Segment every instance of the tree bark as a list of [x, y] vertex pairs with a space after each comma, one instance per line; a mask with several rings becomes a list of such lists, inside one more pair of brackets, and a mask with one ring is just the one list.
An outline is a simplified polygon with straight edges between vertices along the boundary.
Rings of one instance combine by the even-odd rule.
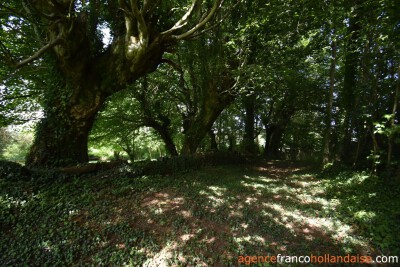
[[345, 71], [343, 85], [342, 97], [344, 109], [343, 132], [343, 137], [341, 143], [341, 160], [350, 163], [352, 147], [351, 141], [354, 124], [354, 114], [356, 102], [355, 101], [355, 93], [357, 69], [359, 65], [359, 52], [357, 51], [358, 47], [358, 39], [360, 34], [361, 28], [359, 17], [360, 15], [360, 1], [356, 0], [354, 4], [355, 12], [354, 10], [355, 15], [349, 19], [348, 33], [350, 36], [347, 44], [346, 51], [344, 71]]
[[[220, 90], [213, 82], [210, 82], [207, 88], [203, 88], [203, 90], [200, 101], [200, 109], [198, 113], [192, 118], [187, 118], [186, 122], [186, 126], [184, 140], [182, 150], [182, 154], [188, 155], [195, 153], [202, 140], [211, 129], [212, 126], [218, 117], [221, 113], [234, 99], [234, 95], [230, 94], [231, 93], [224, 90]], [[231, 88], [233, 82], [226, 82], [222, 87]]]
[[253, 154], [255, 153], [255, 144], [254, 140], [255, 136], [254, 122], [255, 118], [255, 95], [249, 95], [251, 96], [246, 96], [243, 101], [243, 103], [245, 111], [245, 131], [243, 139], [244, 151], [248, 153]]
[[160, 124], [155, 121], [152, 121], [152, 123], [147, 123], [146, 125], [153, 128], [159, 135], [160, 137], [163, 141], [168, 152], [171, 156], [176, 156], [178, 155], [178, 151], [177, 150], [172, 137], [169, 131], [168, 132], [168, 127]]
[[329, 88], [329, 92], [326, 110], [326, 119], [325, 123], [326, 125], [324, 141], [323, 156], [323, 163], [324, 165], [328, 163], [330, 159], [330, 153], [331, 129], [332, 115], [333, 101], [335, 82], [336, 59], [336, 42], [333, 40], [331, 44], [331, 62], [330, 71]]
[[37, 136], [26, 158], [26, 165], [31, 167], [34, 166], [67, 166], [88, 162], [88, 148], [87, 146], [89, 133], [93, 124], [95, 118], [94, 114], [83, 119], [78, 119], [68, 116], [63, 116], [62, 112], [61, 114], [52, 114], [41, 120], [36, 133]]
[[216, 151], [218, 150], [218, 144], [216, 140], [216, 135], [212, 129], [208, 132], [208, 134], [210, 138], [210, 149]]
[[195, 9], [201, 11], [201, 7], [196, 6], [197, 1], [194, 1], [188, 12], [170, 29], [163, 32], [157, 26], [159, 16], [151, 14], [156, 6], [154, 1], [144, 1], [143, 5], [138, 5], [137, 1], [109, 1], [108, 5], [104, 7], [109, 14], [108, 23], [114, 36], [112, 44], [107, 47], [105, 52], [97, 33], [99, 24], [100, 8], [101, 3], [97, 1], [89, 1], [90, 11], [78, 8], [74, 1], [27, 0], [26, 10], [38, 23], [45, 36], [46, 40], [42, 40], [46, 45], [31, 57], [15, 65], [21, 67], [40, 57], [47, 51], [52, 51], [54, 62], [52, 69], [57, 69], [63, 85], [60, 92], [55, 88], [59, 85], [53, 85], [49, 92], [52, 96], [45, 95], [45, 118], [40, 122], [34, 143], [27, 157], [26, 164], [31, 167], [62, 166], [88, 161], [87, 148], [87, 139], [97, 113], [105, 101], [107, 97], [125, 88], [146, 74], [156, 70], [162, 61], [163, 54], [170, 47], [199, 33], [221, 8], [219, 0], [214, 1], [213, 6], [198, 19], [197, 23], [187, 23], [193, 15]]
[[277, 124], [272, 124], [265, 128], [266, 134], [266, 142], [264, 150], [264, 155], [269, 158], [275, 158], [279, 157], [279, 147], [280, 149], [283, 133], [283, 127]]
[[152, 103], [149, 102], [148, 95], [148, 87], [147, 78], [144, 79], [143, 87], [140, 91], [135, 94], [135, 98], [139, 101], [142, 111], [143, 115], [143, 125], [154, 129], [163, 141], [165, 145], [166, 149], [171, 156], [177, 156], [178, 154], [177, 150], [170, 132], [170, 125], [171, 121], [169, 117], [163, 114], [158, 110], [151, 110]]
[[[399, 98], [400, 84], [399, 80], [397, 80], [396, 86], [394, 94], [394, 97], [392, 110], [391, 117], [389, 121], [389, 127], [394, 129], [395, 125], [395, 117], [396, 115]], [[387, 166], [388, 170], [391, 167], [393, 151], [394, 141], [394, 134], [389, 134], [388, 139], [388, 149], [387, 162]], [[400, 67], [399, 65], [397, 72], [398, 79], [399, 79], [400, 74]], [[394, 73], [392, 76], [394, 81], [395, 76]]]

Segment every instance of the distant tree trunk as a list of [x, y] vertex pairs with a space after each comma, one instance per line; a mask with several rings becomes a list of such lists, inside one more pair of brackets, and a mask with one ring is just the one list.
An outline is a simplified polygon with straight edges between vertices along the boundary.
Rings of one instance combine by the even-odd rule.
[[[371, 113], [371, 118], [369, 121], [369, 131], [371, 136], [372, 144], [372, 154], [373, 158], [372, 161], [372, 168], [375, 173], [377, 170], [377, 158], [381, 156], [379, 155], [380, 151], [380, 143], [377, 135], [375, 132], [375, 127], [374, 123], [380, 119], [379, 108], [379, 90], [378, 92], [379, 84], [379, 78], [382, 72], [382, 64], [379, 60], [376, 65], [377, 67], [374, 74], [372, 86], [371, 103], [372, 108]], [[378, 47], [377, 47], [374, 54], [378, 54]]]
[[[212, 126], [218, 117], [225, 108], [233, 102], [234, 97], [231, 93], [224, 90], [218, 91], [221, 89], [211, 82], [202, 92], [199, 105], [199, 110], [194, 117], [184, 119], [186, 128], [184, 134], [184, 138], [182, 150], [182, 154], [186, 155], [195, 153], [202, 140], [211, 129]], [[226, 82], [223, 88], [231, 88], [233, 82]]]
[[266, 157], [270, 157], [272, 153], [271, 152], [271, 139], [275, 126], [271, 125], [265, 125], [265, 132], [266, 140], [264, 150], [264, 156]]
[[222, 111], [224, 107], [220, 106], [215, 106], [213, 107], [208, 107], [207, 110], [203, 110], [203, 112], [200, 112], [190, 124], [189, 129], [185, 133], [185, 135], [182, 150], [182, 154], [186, 155], [195, 153], [199, 145], [206, 135], [210, 130], [214, 122]]
[[216, 139], [216, 135], [212, 129], [211, 129], [208, 134], [210, 138], [210, 146], [211, 150], [217, 151], [218, 149], [218, 145]]
[[159, 110], [155, 110], [155, 111], [151, 109], [151, 105], [148, 101], [148, 83], [146, 75], [143, 80], [142, 89], [138, 92], [135, 93], [135, 98], [139, 101], [143, 114], [143, 125], [149, 127], [153, 128], [161, 138], [165, 145], [166, 149], [171, 156], [177, 156], [178, 153], [169, 129], [171, 122], [170, 118], [164, 114], [160, 114]]
[[166, 129], [163, 128], [156, 132], [158, 132], [160, 136], [163, 141], [168, 152], [171, 156], [177, 156], [178, 154], [178, 152], [175, 145], [171, 135], [170, 134], [167, 129]]
[[269, 110], [267, 114], [263, 114], [262, 118], [262, 122], [264, 126], [265, 132], [265, 140], [264, 153], [263, 153], [265, 157], [266, 157], [270, 156], [268, 155], [270, 151], [270, 142], [272, 131], [271, 127], [275, 127], [271, 124], [270, 120], [273, 113], [274, 109], [275, 102], [273, 101], [271, 102]]
[[117, 161], [121, 159], [120, 151], [114, 151], [113, 155], [114, 153], [114, 160], [118, 160]]
[[135, 147], [134, 140], [129, 140], [129, 138], [127, 139], [125, 139], [124, 142], [121, 142], [120, 145], [123, 150], [124, 151], [126, 152], [129, 158], [132, 163], [135, 162], [136, 158]]
[[278, 158], [280, 157], [279, 153], [279, 149], [280, 149], [282, 144], [282, 140], [283, 134], [284, 132], [282, 127], [278, 126], [272, 134], [271, 136], [270, 145], [270, 156], [273, 158]]
[[[396, 88], [394, 94], [394, 99], [393, 104], [391, 117], [389, 123], [389, 127], [394, 129], [395, 125], [395, 117], [396, 115], [399, 98], [400, 84], [400, 67], [399, 65], [397, 74], [398, 76], [398, 80], [396, 86]], [[392, 160], [394, 138], [394, 134], [389, 134], [388, 139], [388, 147], [387, 164], [387, 168], [389, 168], [391, 164]], [[394, 80], [394, 73], [392, 76]]]
[[163, 141], [165, 145], [166, 149], [171, 156], [177, 156], [178, 154], [177, 150], [172, 137], [168, 129], [168, 125], [163, 125], [154, 120], [148, 119], [145, 121], [146, 126], [151, 127], [158, 133], [160, 137]]
[[359, 19], [359, 1], [355, 1], [355, 16], [349, 19], [349, 23], [348, 32], [350, 36], [347, 44], [346, 51], [344, 71], [345, 71], [342, 96], [344, 108], [343, 137], [341, 144], [341, 160], [348, 163], [352, 149], [351, 141], [354, 124], [355, 93], [357, 69], [359, 65], [358, 39], [360, 34], [361, 27]]
[[331, 44], [331, 60], [330, 71], [329, 88], [329, 92], [327, 105], [326, 110], [326, 125], [324, 141], [323, 158], [323, 163], [324, 165], [328, 163], [330, 159], [330, 151], [331, 131], [332, 115], [333, 101], [335, 82], [336, 59], [336, 43], [334, 39]]
[[255, 144], [254, 140], [255, 136], [254, 122], [255, 118], [255, 96], [253, 93], [252, 95], [244, 97], [243, 103], [245, 111], [245, 120], [244, 118], [245, 126], [245, 131], [243, 139], [244, 151], [248, 153], [253, 154], [255, 153]]
[[277, 158], [279, 155], [279, 148], [281, 147], [281, 143], [283, 135], [283, 130], [281, 126], [276, 124], [273, 124], [266, 127], [266, 142], [264, 150], [264, 155], [269, 158]]
[[234, 134], [228, 134], [228, 140], [229, 144], [228, 147], [228, 151], [232, 151], [234, 150], [235, 142], [235, 138]]

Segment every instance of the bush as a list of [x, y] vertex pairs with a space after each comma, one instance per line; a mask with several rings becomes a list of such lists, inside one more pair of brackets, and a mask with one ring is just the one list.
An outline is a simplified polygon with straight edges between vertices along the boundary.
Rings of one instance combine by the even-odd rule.
[[13, 181], [29, 181], [31, 178], [31, 174], [29, 170], [25, 167], [15, 162], [8, 161], [4, 160], [0, 160], [0, 178]]
[[161, 158], [156, 161], [149, 161], [134, 163], [134, 167], [137, 169], [139, 174], [144, 175], [151, 175], [160, 174], [165, 175], [180, 172], [199, 169], [205, 166], [225, 165], [232, 164], [242, 164], [248, 161], [241, 155], [242, 154], [226, 151], [217, 151], [213, 152], [201, 153], [190, 155], [184, 155], [172, 157], [167, 157]]

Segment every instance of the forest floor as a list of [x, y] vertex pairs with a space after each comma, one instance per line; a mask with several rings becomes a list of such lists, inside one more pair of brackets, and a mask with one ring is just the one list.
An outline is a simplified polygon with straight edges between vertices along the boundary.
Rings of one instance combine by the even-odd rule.
[[[67, 182], [55, 182], [50, 185], [27, 182], [11, 183], [0, 179], [0, 266], [80, 265], [105, 266], [237, 266], [247, 256], [260, 256], [287, 255], [293, 256], [354, 255], [375, 256], [380, 254], [399, 256], [400, 232], [399, 198], [393, 198], [400, 193], [397, 188], [384, 188], [379, 178], [363, 173], [348, 172], [332, 175], [325, 175], [304, 165], [278, 161], [256, 163], [248, 165], [206, 167], [202, 170], [167, 176], [119, 177], [101, 174], [83, 178], [75, 178]], [[303, 266], [295, 263], [287, 263], [282, 266]], [[276, 266], [265, 264], [261, 266]]]

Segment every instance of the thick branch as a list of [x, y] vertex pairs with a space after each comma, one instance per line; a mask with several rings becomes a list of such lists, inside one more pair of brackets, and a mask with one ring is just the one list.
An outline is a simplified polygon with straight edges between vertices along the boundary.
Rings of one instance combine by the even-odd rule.
[[131, 0], [131, 6], [132, 12], [137, 21], [138, 25], [139, 35], [139, 37], [142, 42], [143, 43], [147, 45], [148, 39], [148, 33], [147, 26], [142, 13], [141, 12], [138, 7], [137, 2], [136, 0]]
[[189, 38], [195, 38], [215, 28], [224, 22], [225, 20], [233, 9], [242, 1], [240, 0], [238, 0], [226, 13], [223, 17], [216, 22], [214, 23], [210, 26], [204, 29], [197, 33], [190, 36]]
[[193, 28], [182, 34], [173, 36], [176, 40], [181, 40], [189, 38], [200, 29], [208, 22], [211, 20], [220, 7], [222, 3], [221, 2], [223, 1], [219, 0], [215, 0], [212, 8], [209, 12], [208, 15], [195, 26]]
[[25, 7], [31, 10], [32, 10], [31, 13], [35, 13], [44, 18], [51, 21], [52, 20], [54, 20], [60, 18], [58, 11], [59, 11], [53, 3], [53, 13], [48, 14], [43, 12], [43, 10], [38, 9], [35, 5], [35, 3], [33, 3], [30, 1], [24, 1]]
[[196, 5], [199, 1], [200, 0], [193, 0], [192, 4], [188, 11], [185, 14], [173, 27], [168, 30], [161, 33], [163, 35], [169, 34], [185, 26], [187, 23], [193, 12]]
[[169, 65], [175, 70], [179, 72], [181, 74], [183, 74], [183, 71], [180, 65], [173, 61], [169, 59], [163, 58], [162, 61], [162, 63], [165, 63]]
[[58, 36], [58, 37], [47, 44], [40, 49], [34, 54], [30, 57], [19, 62], [14, 64], [16, 68], [20, 68], [32, 62], [37, 59], [46, 52], [50, 49], [57, 45], [61, 42], [61, 35]]

